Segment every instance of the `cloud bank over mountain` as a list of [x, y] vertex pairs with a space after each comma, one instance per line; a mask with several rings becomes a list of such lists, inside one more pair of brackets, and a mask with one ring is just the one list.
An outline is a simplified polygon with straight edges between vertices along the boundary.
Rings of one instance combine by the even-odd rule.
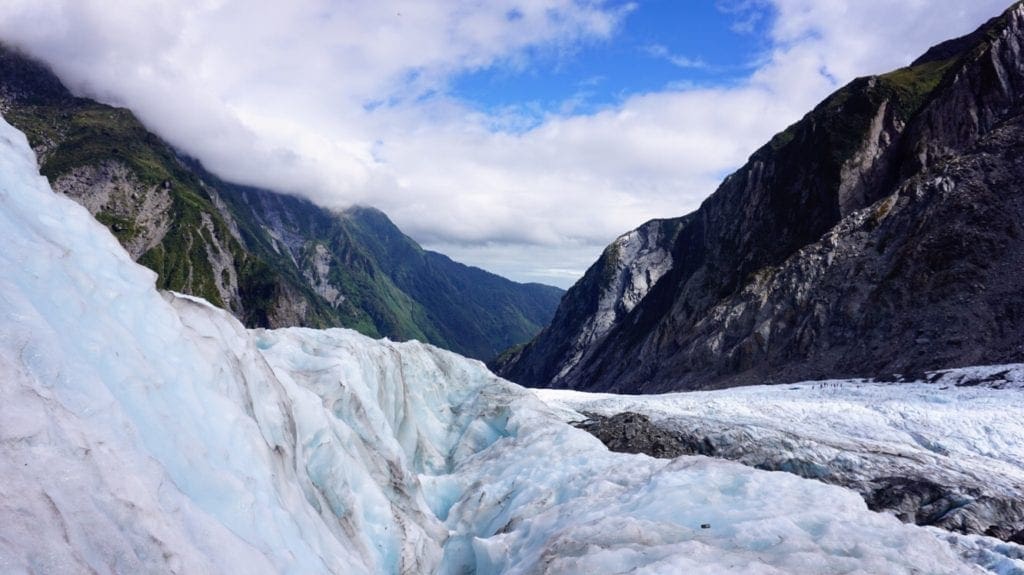
[[754, 33], [750, 22], [765, 22], [765, 49], [742, 76], [715, 84], [678, 82], [658, 91], [624, 94], [613, 104], [581, 112], [571, 105], [530, 115], [517, 108], [495, 110], [460, 98], [451, 85], [460, 75], [491, 69], [523, 75], [613, 43], [633, 13], [649, 6], [587, 0], [530, 0], [418, 2], [184, 0], [175, 3], [139, 2], [113, 8], [101, 0], [12, 0], [0, 12], [0, 38], [46, 61], [76, 92], [133, 109], [147, 125], [227, 179], [304, 195], [331, 208], [360, 203], [380, 207], [417, 240], [465, 261], [520, 280], [570, 284], [612, 238], [649, 218], [675, 216], [690, 211], [757, 147], [837, 87], [855, 77], [903, 66], [934, 42], [968, 32], [1005, 7], [1005, 0], [902, 2], [898, 9], [884, 1], [731, 0], [718, 3], [739, 34]]

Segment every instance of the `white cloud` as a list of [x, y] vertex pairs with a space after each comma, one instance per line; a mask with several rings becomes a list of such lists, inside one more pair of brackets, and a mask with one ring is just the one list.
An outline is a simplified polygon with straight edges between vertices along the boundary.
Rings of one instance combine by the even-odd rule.
[[538, 51], [567, 58], [587, 42], [610, 42], [632, 6], [614, 9], [596, 0], [295, 1], [189, 0], [111, 4], [104, 0], [6, 0], [0, 11], [0, 36], [49, 62], [75, 90], [133, 108], [148, 125], [228, 179], [304, 194], [330, 207], [362, 202], [383, 208], [406, 231], [429, 246], [444, 248], [463, 260], [522, 280], [567, 283], [564, 269], [582, 271], [611, 239], [650, 218], [680, 215], [694, 209], [722, 178], [775, 132], [793, 122], [829, 92], [854, 77], [903, 66], [933, 43], [968, 31], [1005, 8], [1003, 0], [909, 0], [896, 7], [883, 0], [746, 0], [729, 3], [740, 26], [770, 18], [771, 47], [747, 80], [722, 88], [668, 87], [662, 92], [632, 95], [616, 106], [581, 116], [572, 100], [556, 115], [484, 114], [446, 95], [447, 82], [457, 74], [493, 66], [526, 67]]
[[666, 46], [659, 44], [653, 44], [645, 47], [646, 53], [652, 57], [665, 60], [679, 68], [686, 69], [703, 69], [708, 67], [708, 64], [701, 59], [672, 53]]

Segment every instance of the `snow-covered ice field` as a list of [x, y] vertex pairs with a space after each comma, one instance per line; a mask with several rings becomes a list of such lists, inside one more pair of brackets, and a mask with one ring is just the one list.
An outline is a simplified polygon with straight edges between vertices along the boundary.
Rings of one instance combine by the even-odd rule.
[[[927, 381], [915, 383], [884, 383], [856, 380], [843, 380], [649, 396], [593, 394], [561, 390], [537, 390], [538, 395], [567, 421], [581, 421], [589, 415], [607, 417], [628, 412], [646, 415], [654, 426], [700, 445], [703, 452], [761, 468], [787, 470], [854, 488], [867, 495], [909, 507], [911, 502], [893, 501], [893, 485], [904, 486], [910, 481], [928, 484], [917, 487], [938, 501], [924, 501], [919, 516], [952, 529], [983, 534], [1009, 516], [1015, 526], [1007, 535], [1021, 531], [1024, 509], [1024, 365], [1010, 365], [960, 369], [928, 374]], [[944, 501], [937, 496], [940, 491], [949, 492]]]
[[[133, 263], [115, 239], [80, 206], [50, 190], [23, 135], [0, 120], [0, 426], [0, 573], [936, 573], [1023, 573], [1024, 548], [985, 537], [967, 537], [902, 523], [893, 516], [871, 512], [852, 490], [700, 456], [667, 460], [609, 452], [596, 438], [561, 421], [564, 416], [526, 390], [496, 378], [481, 364], [423, 344], [371, 340], [348, 330], [246, 330], [230, 315], [194, 298], [156, 292], [153, 273]], [[1019, 436], [990, 422], [991, 431], [970, 430], [975, 452], [997, 437], [1019, 449]], [[921, 410], [922, 433], [943, 425]], [[741, 392], [760, 395], [807, 393], [778, 388]], [[954, 450], [968, 440], [934, 438]]]

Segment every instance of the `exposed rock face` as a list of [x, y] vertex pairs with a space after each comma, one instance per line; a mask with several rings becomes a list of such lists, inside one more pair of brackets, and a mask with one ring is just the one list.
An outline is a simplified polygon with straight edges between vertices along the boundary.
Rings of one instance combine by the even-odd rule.
[[[541, 335], [548, 346], [544, 348], [534, 345], [524, 350], [515, 350], [497, 361], [497, 369], [503, 369], [507, 366], [527, 367], [537, 365], [545, 371], [530, 374], [524, 378], [529, 381], [550, 380], [555, 386], [582, 362], [587, 362], [609, 333], [647, 296], [651, 289], [673, 265], [672, 253], [669, 248], [682, 225], [680, 220], [653, 220], [617, 239], [606, 248], [598, 262], [591, 267], [580, 281], [567, 292], [551, 324]], [[518, 356], [523, 352], [530, 354], [543, 353], [546, 361], [530, 364]]]
[[528, 341], [551, 318], [563, 290], [536, 284], [519, 284], [422, 249], [376, 210], [358, 207], [338, 214], [294, 197], [223, 182], [146, 130], [130, 112], [71, 95], [46, 67], [0, 45], [0, 114], [28, 135], [44, 173], [56, 190], [77, 200], [112, 231], [136, 261], [158, 272], [158, 287], [198, 296], [230, 311], [250, 327], [350, 327], [372, 336], [401, 340], [419, 339], [480, 359], [490, 359], [508, 347]]
[[711, 443], [703, 440], [691, 442], [688, 437], [678, 434], [674, 434], [651, 422], [650, 418], [643, 414], [631, 412], [625, 412], [606, 417], [586, 412], [588, 419], [574, 425], [590, 433], [602, 441], [611, 451], [625, 453], [642, 453], [653, 457], [670, 459], [683, 455], [713, 455], [714, 447]]
[[138, 180], [133, 172], [120, 162], [110, 161], [94, 165], [77, 167], [57, 179], [53, 185], [54, 190], [69, 196], [87, 208], [93, 216], [107, 224], [118, 237], [133, 259], [138, 260], [143, 254], [162, 242], [169, 229], [171, 218], [170, 210], [172, 203], [169, 191], [161, 186], [147, 187]]
[[1024, 262], [1024, 56], [1024, 8], [1019, 3], [974, 34], [935, 47], [909, 67], [883, 76], [854, 80], [760, 150], [692, 214], [674, 221], [679, 231], [663, 236], [673, 265], [629, 312], [616, 318], [603, 336], [587, 341], [605, 283], [598, 281], [602, 260], [566, 296], [553, 324], [499, 368], [502, 375], [526, 385], [635, 393], [920, 371], [926, 368], [1018, 361], [1024, 357], [1024, 292], [1018, 279]]
[[331, 267], [331, 259], [328, 248], [319, 243], [314, 246], [309, 268], [304, 271], [304, 275], [320, 296], [336, 307], [346, 299], [337, 288], [329, 282], [329, 278]]

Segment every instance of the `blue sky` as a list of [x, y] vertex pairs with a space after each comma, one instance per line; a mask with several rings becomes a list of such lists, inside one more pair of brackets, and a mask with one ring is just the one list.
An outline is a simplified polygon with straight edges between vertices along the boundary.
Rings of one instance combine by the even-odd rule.
[[1011, 0], [652, 0], [238, 0], [141, 0], [123, 3], [112, 14], [109, 0], [6, 0], [0, 14], [0, 38], [47, 62], [76, 93], [131, 108], [148, 127], [227, 180], [305, 196], [329, 209], [361, 204], [381, 208], [408, 234], [427, 247], [516, 280], [570, 286], [613, 239], [650, 219], [679, 216], [694, 210], [752, 152], [840, 86], [858, 76], [881, 73], [906, 65], [934, 43], [967, 33], [1007, 8]]
[[512, 108], [541, 121], [544, 114], [591, 113], [599, 109], [620, 104], [631, 95], [689, 86], [726, 85], [740, 81], [750, 75], [771, 45], [766, 35], [771, 19], [770, 6], [751, 7], [707, 0], [641, 0], [637, 2], [610, 2], [609, 6], [627, 13], [612, 38], [588, 40], [571, 47], [545, 46], [532, 49], [527, 56], [455, 77], [449, 86], [451, 95], [483, 110], [496, 111]]

